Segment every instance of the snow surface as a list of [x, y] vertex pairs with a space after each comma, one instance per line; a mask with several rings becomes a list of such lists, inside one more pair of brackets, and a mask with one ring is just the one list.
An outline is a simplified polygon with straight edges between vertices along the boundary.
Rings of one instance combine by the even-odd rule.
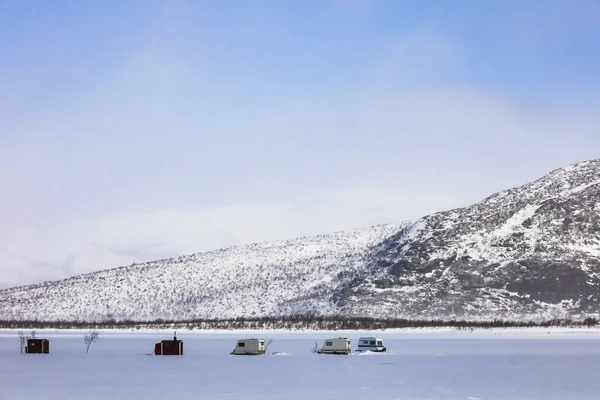
[[[82, 331], [38, 331], [38, 337], [51, 340], [49, 355], [20, 354], [17, 332], [9, 330], [0, 331], [0, 400], [185, 399], [344, 399], [471, 399], [597, 399], [600, 392], [600, 382], [597, 378], [597, 367], [600, 363], [600, 330], [580, 329], [497, 329], [481, 331], [437, 330], [413, 330], [401, 331], [277, 332], [178, 332], [178, 338], [184, 340], [184, 356], [149, 356], [156, 341], [171, 338], [172, 332], [101, 332], [99, 341], [92, 344], [89, 354], [85, 354]], [[377, 335], [385, 340], [388, 353], [341, 356], [311, 354], [310, 349], [328, 337], [349, 336], [354, 350], [358, 336]], [[266, 356], [234, 356], [229, 354], [238, 338], [261, 337], [273, 340]]]

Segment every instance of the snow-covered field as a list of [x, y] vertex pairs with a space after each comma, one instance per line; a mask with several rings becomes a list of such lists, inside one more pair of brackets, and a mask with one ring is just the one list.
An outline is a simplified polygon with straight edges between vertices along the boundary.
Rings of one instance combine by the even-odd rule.
[[[600, 330], [576, 329], [529, 329], [461, 331], [447, 329], [368, 332], [178, 332], [178, 338], [184, 340], [184, 356], [155, 356], [150, 354], [156, 341], [172, 338], [172, 332], [101, 332], [99, 341], [91, 345], [89, 354], [85, 354], [84, 331], [37, 331], [38, 337], [51, 340], [49, 355], [20, 354], [17, 331], [0, 330], [0, 400], [173, 399], [287, 399], [391, 399], [598, 399], [600, 392], [598, 369], [600, 365]], [[371, 334], [386, 339], [388, 353], [339, 356], [311, 354], [316, 339], [321, 344], [326, 337], [349, 336], [354, 350], [358, 337]], [[234, 356], [229, 354], [238, 338], [262, 337], [274, 340], [265, 356]]]

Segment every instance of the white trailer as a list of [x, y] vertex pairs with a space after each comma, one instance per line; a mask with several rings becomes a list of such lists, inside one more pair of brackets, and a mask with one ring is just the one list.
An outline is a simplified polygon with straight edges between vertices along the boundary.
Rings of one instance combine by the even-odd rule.
[[382, 352], [386, 352], [387, 349], [384, 345], [383, 339], [374, 337], [361, 337], [358, 341], [358, 347], [357, 351], [363, 351]]
[[318, 350], [317, 354], [350, 354], [351, 350], [350, 342], [351, 344], [350, 338], [342, 337], [334, 338], [326, 339], [322, 347]]
[[265, 354], [265, 340], [263, 339], [249, 338], [251, 339], [242, 339], [238, 341], [234, 350], [229, 354], [238, 355], [258, 355]]

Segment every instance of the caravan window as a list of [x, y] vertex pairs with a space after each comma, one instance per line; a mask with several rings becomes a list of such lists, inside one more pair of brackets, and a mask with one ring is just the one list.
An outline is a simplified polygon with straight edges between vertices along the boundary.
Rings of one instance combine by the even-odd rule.
[[238, 347], [245, 347], [245, 342], [240, 342], [239, 344], [238, 342]]
[[369, 344], [369, 341], [365, 340], [364, 339], [363, 344]]
[[330, 341], [328, 341], [327, 343], [326, 341], [326, 346], [331, 346], [334, 344]]
[[374, 345], [377, 343], [374, 341], [370, 341], [370, 345]]
[[382, 346], [382, 341], [377, 341], [377, 346]]

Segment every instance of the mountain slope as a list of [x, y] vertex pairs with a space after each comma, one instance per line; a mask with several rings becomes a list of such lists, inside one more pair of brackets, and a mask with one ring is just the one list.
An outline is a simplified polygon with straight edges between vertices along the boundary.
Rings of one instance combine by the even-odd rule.
[[470, 207], [438, 213], [420, 219], [386, 241], [367, 272], [347, 283], [343, 290], [361, 294], [346, 302], [341, 311], [359, 314], [372, 309], [388, 309], [391, 314], [404, 316], [500, 317], [564, 316], [582, 314], [597, 314], [600, 309], [600, 160], [593, 160], [559, 169], [532, 183], [496, 194]]
[[66, 280], [0, 291], [0, 319], [81, 320], [100, 320], [108, 318], [140, 320], [210, 318], [226, 318], [307, 313], [384, 317], [488, 319], [492, 318], [529, 319], [600, 314], [600, 160], [593, 160], [558, 169], [532, 183], [495, 194], [472, 206], [436, 213], [412, 222], [271, 243], [262, 243], [136, 265], [74, 277]]
[[311, 310], [332, 313], [336, 307], [320, 294], [335, 289], [339, 277], [359, 270], [367, 265], [374, 253], [372, 247], [408, 224], [404, 223], [376, 226], [364, 229], [285, 241], [260, 243], [114, 269], [83, 275], [60, 281], [0, 291], [0, 319], [78, 320], [99, 321], [109, 318], [140, 320], [230, 317], [296, 313]]

